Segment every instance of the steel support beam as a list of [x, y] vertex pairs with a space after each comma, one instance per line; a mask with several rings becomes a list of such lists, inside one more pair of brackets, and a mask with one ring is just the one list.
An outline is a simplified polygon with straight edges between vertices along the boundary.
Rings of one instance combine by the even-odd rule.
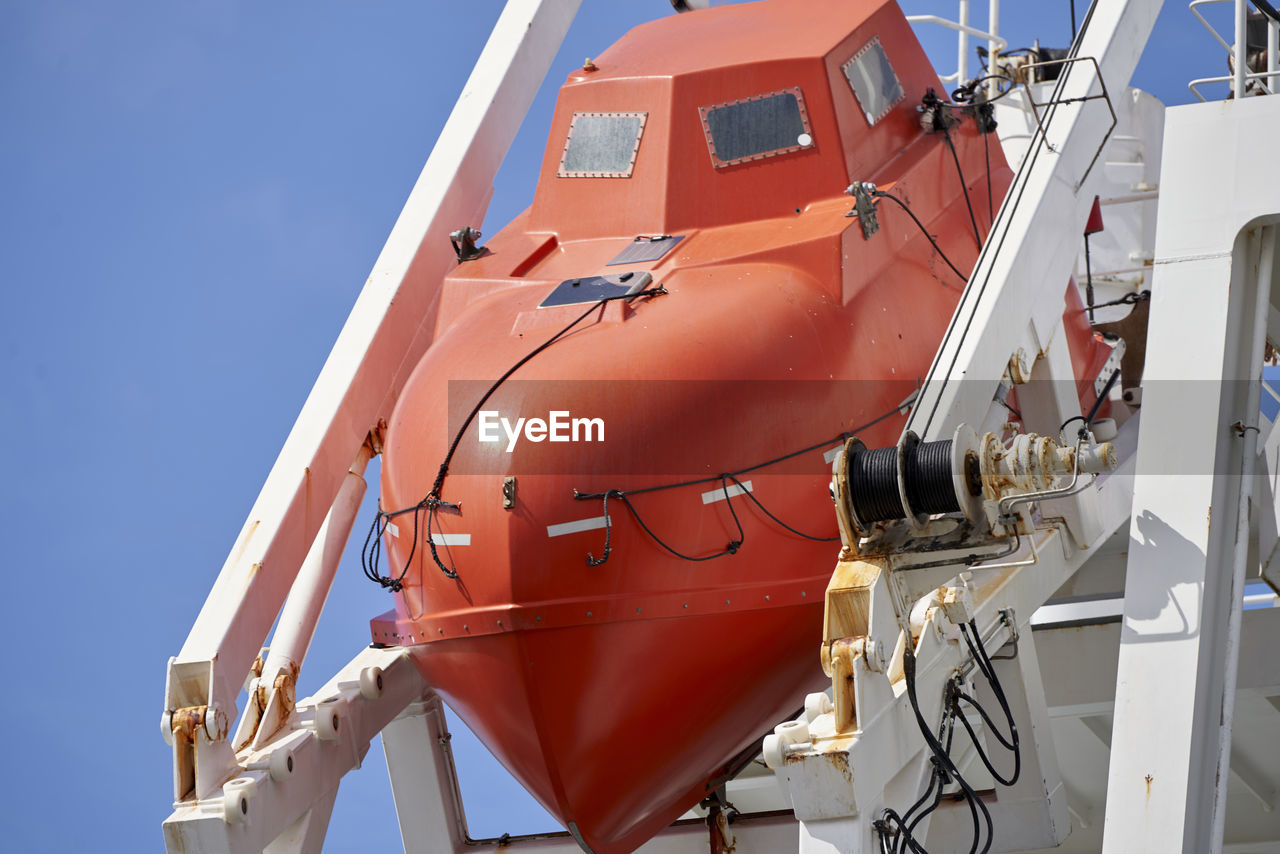
[[1222, 821], [1236, 672], [1241, 594], [1233, 569], [1242, 559], [1235, 545], [1248, 526], [1237, 527], [1246, 447], [1234, 424], [1255, 425], [1258, 414], [1249, 399], [1261, 370], [1261, 342], [1251, 340], [1257, 295], [1266, 301], [1274, 282], [1258, 282], [1258, 261], [1274, 242], [1274, 229], [1260, 229], [1280, 212], [1274, 188], [1280, 185], [1280, 166], [1269, 160], [1240, 161], [1233, 155], [1239, 140], [1274, 138], [1280, 131], [1280, 103], [1263, 98], [1173, 108], [1167, 112], [1151, 314], [1126, 589], [1117, 679], [1103, 851], [1200, 854], [1222, 851]]

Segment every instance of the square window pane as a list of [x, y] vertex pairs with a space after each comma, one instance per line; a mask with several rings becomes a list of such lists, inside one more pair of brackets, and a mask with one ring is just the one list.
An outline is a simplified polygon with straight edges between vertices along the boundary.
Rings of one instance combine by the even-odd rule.
[[898, 103], [904, 99], [905, 94], [879, 40], [876, 36], [841, 67], [870, 125], [876, 124]]
[[812, 141], [801, 91], [795, 88], [713, 106], [700, 108], [706, 134], [714, 165], [718, 167], [795, 151], [812, 146]]
[[557, 175], [561, 177], [629, 177], [632, 173], [647, 113], [641, 112], [615, 113], [588, 113], [574, 113]]

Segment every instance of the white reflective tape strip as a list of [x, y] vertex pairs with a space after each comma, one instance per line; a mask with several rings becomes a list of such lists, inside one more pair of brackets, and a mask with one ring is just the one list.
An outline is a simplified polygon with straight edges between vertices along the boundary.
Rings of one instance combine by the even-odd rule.
[[823, 456], [824, 462], [831, 464], [845, 445], [841, 444], [824, 452]]
[[394, 523], [388, 522], [386, 525], [385, 530], [393, 537], [398, 537], [399, 533], [398, 528]]
[[729, 498], [742, 495], [746, 492], [753, 491], [752, 483], [750, 480], [743, 482], [741, 486], [734, 484], [729, 484], [726, 489], [722, 487], [702, 493], [702, 503], [705, 505], [726, 499], [726, 493]]
[[554, 537], [604, 528], [608, 523], [608, 516], [600, 516], [547, 526], [548, 537]]
[[471, 534], [459, 534], [433, 533], [430, 541], [436, 545], [455, 546], [467, 546], [471, 544]]

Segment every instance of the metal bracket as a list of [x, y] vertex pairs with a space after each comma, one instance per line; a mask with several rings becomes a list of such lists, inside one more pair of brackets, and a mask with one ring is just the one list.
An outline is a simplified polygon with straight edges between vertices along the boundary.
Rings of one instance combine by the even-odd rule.
[[875, 202], [872, 194], [876, 188], [874, 184], [867, 182], [855, 182], [846, 189], [845, 193], [853, 196], [855, 200], [855, 208], [847, 213], [845, 217], [856, 217], [860, 220], [864, 239], [868, 239], [879, 231], [879, 227]]
[[1040, 139], [1051, 153], [1059, 152], [1049, 141], [1041, 118], [1040, 107], [1049, 108], [1065, 104], [1095, 100], [1104, 100], [1111, 115], [1111, 123], [1098, 146], [1084, 173], [1074, 187], [1076, 191], [1080, 190], [1106, 145], [1118, 123], [1118, 119], [1110, 98], [1097, 59], [1091, 56], [1044, 61], [1025, 65], [1023, 69], [1028, 70], [1043, 66], [1064, 66], [1081, 62], [1090, 62], [1094, 67], [1096, 76], [1101, 88], [1101, 94], [1051, 100], [1041, 103], [1035, 101], [1028, 80], [1034, 75], [1024, 74], [1021, 84], [1026, 92], [1027, 100], [1037, 124]]
[[476, 241], [482, 236], [480, 231], [467, 226], [450, 233], [450, 241], [459, 263], [474, 260], [489, 253], [488, 248], [476, 246]]

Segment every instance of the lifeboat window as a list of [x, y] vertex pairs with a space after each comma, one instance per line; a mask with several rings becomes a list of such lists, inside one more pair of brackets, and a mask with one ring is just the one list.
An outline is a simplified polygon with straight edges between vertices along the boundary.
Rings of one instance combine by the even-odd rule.
[[813, 146], [813, 140], [801, 90], [797, 87], [699, 108], [704, 131], [714, 166], [718, 168], [802, 150]]
[[887, 115], [892, 108], [904, 99], [905, 93], [877, 36], [873, 38], [842, 66], [846, 78], [869, 124], [873, 126]]
[[575, 112], [572, 117], [557, 175], [561, 177], [601, 177], [626, 178], [631, 176], [647, 116], [646, 112]]

